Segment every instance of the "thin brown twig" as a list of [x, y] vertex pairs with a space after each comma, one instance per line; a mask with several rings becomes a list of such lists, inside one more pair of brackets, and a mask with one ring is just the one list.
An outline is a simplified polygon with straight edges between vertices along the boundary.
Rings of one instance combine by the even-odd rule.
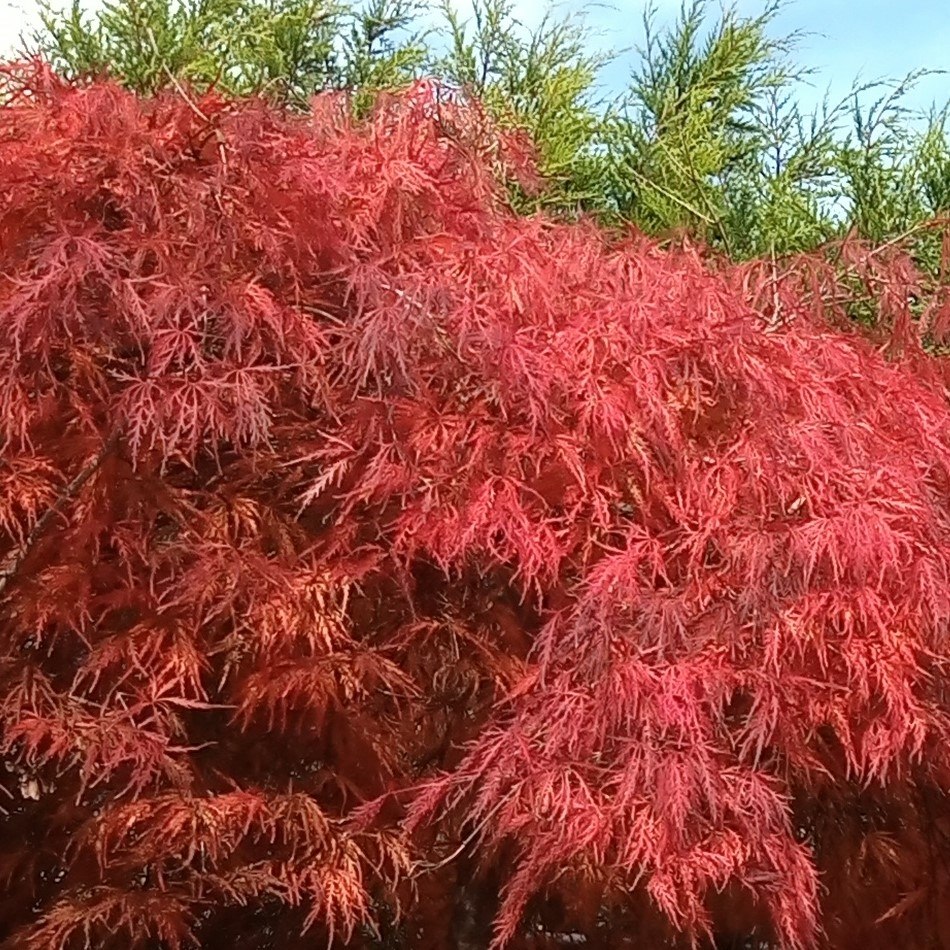
[[188, 95], [178, 80], [171, 71], [168, 66], [166, 61], [161, 56], [153, 31], [149, 27], [147, 31], [152, 50], [160, 61], [162, 69], [179, 94], [192, 111], [205, 122], [210, 124], [210, 119]]

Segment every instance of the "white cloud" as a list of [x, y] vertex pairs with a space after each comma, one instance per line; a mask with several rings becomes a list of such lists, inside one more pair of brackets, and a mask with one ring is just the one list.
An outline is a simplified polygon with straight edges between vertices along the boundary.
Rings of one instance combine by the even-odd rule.
[[38, 24], [38, 11], [36, 5], [28, 0], [20, 0], [16, 2], [12, 0], [0, 0], [0, 55], [7, 56], [16, 52], [21, 48], [20, 38], [22, 34], [27, 33]]

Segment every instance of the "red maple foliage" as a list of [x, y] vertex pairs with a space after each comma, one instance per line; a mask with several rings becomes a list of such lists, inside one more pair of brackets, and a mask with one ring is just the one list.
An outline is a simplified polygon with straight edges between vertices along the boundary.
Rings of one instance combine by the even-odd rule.
[[475, 947], [493, 919], [497, 946], [551, 946], [570, 932], [591, 947], [780, 944], [786, 947], [950, 946], [950, 653], [950, 415], [938, 380], [884, 360], [862, 337], [828, 327], [821, 294], [806, 294], [800, 269], [780, 287], [788, 322], [767, 319], [765, 270], [708, 265], [697, 252], [512, 213], [503, 199], [505, 175], [536, 187], [526, 143], [493, 130], [478, 109], [423, 83], [354, 124], [338, 97], [318, 97], [309, 116], [288, 117], [259, 102], [169, 94], [141, 100], [108, 83], [69, 84], [36, 63], [6, 67], [0, 112], [0, 755], [0, 938], [9, 949], [312, 946]]

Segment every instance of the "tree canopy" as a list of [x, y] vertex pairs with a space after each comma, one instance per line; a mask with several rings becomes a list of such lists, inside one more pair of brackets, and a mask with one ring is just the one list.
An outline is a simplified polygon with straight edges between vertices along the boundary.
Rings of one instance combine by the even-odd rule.
[[881, 243], [912, 232], [918, 260], [933, 262], [940, 251], [917, 229], [946, 212], [950, 201], [950, 150], [946, 134], [946, 107], [919, 118], [906, 108], [906, 95], [926, 73], [922, 70], [900, 80], [855, 85], [852, 94], [813, 113], [799, 105], [804, 84], [822, 82], [794, 64], [801, 37], [774, 35], [780, 0], [770, 0], [756, 17], [690, 0], [673, 23], [662, 26], [654, 6], [646, 5], [634, 69], [625, 86], [608, 95], [600, 74], [618, 53], [593, 54], [592, 32], [581, 16], [559, 16], [552, 7], [535, 28], [519, 23], [512, 0], [476, 0], [461, 9], [450, 1], [372, 0], [366, 4], [314, 0], [109, 0], [93, 15], [77, 0], [67, 11], [46, 5], [43, 27], [28, 44], [65, 76], [109, 74], [133, 90], [148, 93], [177, 83], [238, 93], [261, 92], [276, 100], [304, 108], [312, 94], [327, 89], [350, 89], [356, 111], [367, 108], [379, 90], [394, 91], [424, 77], [459, 87], [484, 104], [495, 121], [524, 130], [534, 142], [547, 187], [534, 195], [513, 188], [514, 205], [524, 212], [545, 211], [572, 219], [585, 213], [611, 225], [623, 220], [664, 239], [686, 232], [740, 260], [810, 251], [856, 230], [861, 238]]
[[[1, 938], [10, 949], [311, 946], [484, 947], [493, 921], [495, 947], [548, 947], [569, 936], [592, 946], [924, 946], [950, 939], [948, 612], [950, 447], [943, 361], [925, 351], [907, 307], [914, 262], [901, 250], [846, 242], [837, 250], [845, 271], [818, 256], [779, 268], [774, 258], [736, 265], [691, 246], [663, 248], [644, 235], [515, 211], [510, 191], [536, 192], [539, 178], [521, 137], [457, 91], [427, 82], [379, 99], [363, 116], [346, 94], [328, 91], [297, 113], [261, 101], [167, 87], [145, 97], [106, 81], [68, 81], [38, 61], [5, 68], [0, 115], [0, 438], [2, 445], [0, 635]], [[868, 330], [835, 328], [863, 293], [888, 314], [889, 360]]]
[[950, 694], [947, 689], [950, 546], [950, 293], [950, 154], [941, 110], [921, 121], [904, 107], [917, 75], [864, 87], [810, 115], [798, 103], [797, 38], [774, 35], [776, 5], [751, 18], [689, 2], [669, 27], [647, 8], [639, 64], [618, 96], [605, 96], [584, 20], [551, 13], [527, 29], [508, 0], [476, 0], [471, 12], [398, 0], [129, 0], [88, 13], [78, 1], [63, 13], [49, 8], [23, 59], [0, 66], [0, 948], [28, 950], [305, 947], [508, 950], [562, 946], [805, 950], [950, 945]]

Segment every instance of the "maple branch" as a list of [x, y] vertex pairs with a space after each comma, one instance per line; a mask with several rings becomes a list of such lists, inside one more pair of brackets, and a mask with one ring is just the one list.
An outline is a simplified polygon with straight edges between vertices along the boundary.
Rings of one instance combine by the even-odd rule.
[[59, 513], [64, 505], [73, 499], [99, 468], [106, 457], [115, 445], [120, 435], [120, 430], [116, 430], [110, 436], [96, 455], [68, 484], [52, 505], [38, 518], [22, 546], [7, 562], [0, 571], [0, 596], [4, 594], [6, 588], [17, 572], [54, 516]]
[[[920, 233], [950, 224], [950, 216], [942, 214], [925, 221], [916, 223], [893, 237], [875, 246], [866, 253], [864, 260], [869, 260], [896, 246], [901, 244]], [[845, 267], [840, 276], [844, 278], [857, 274], [860, 262], [852, 262]], [[833, 249], [837, 260], [840, 261], [843, 247], [848, 238], [841, 242]]]
[[501, 798], [476, 825], [470, 833], [464, 838], [459, 846], [451, 854], [436, 862], [422, 862], [419, 866], [429, 872], [440, 870], [448, 865], [462, 854], [468, 846], [476, 840], [506, 802], [505, 798]]

